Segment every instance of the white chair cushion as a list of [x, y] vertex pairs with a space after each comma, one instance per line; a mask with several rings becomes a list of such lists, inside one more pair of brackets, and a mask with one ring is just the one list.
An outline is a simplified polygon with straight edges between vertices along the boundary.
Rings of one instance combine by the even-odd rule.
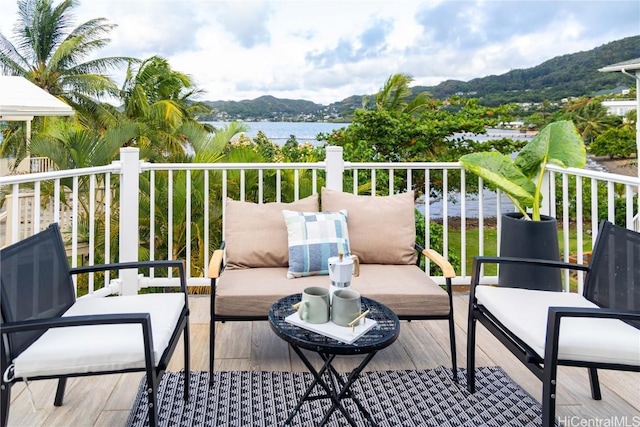
[[[531, 347], [539, 356], [544, 357], [545, 348], [548, 307], [598, 307], [581, 295], [574, 293], [543, 291], [481, 285], [476, 287], [476, 296], [478, 303], [484, 306], [507, 328]], [[572, 318], [562, 318], [560, 326], [558, 359], [620, 364], [640, 366], [640, 330], [624, 322], [614, 319]]]
[[[14, 360], [16, 376], [25, 378], [47, 375], [58, 375], [119, 370], [133, 368], [145, 368], [142, 328], [138, 323], [125, 325], [104, 325], [69, 327], [50, 329]], [[184, 293], [165, 293], [97, 298], [79, 298], [76, 302], [63, 316], [126, 313], [150, 313], [151, 319], [155, 361], [156, 366], [168, 345], [185, 302]]]

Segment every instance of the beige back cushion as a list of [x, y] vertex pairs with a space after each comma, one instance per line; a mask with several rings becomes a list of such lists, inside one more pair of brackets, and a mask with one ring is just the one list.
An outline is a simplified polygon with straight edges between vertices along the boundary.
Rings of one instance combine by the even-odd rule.
[[225, 246], [226, 268], [279, 267], [288, 267], [288, 234], [282, 210], [318, 212], [319, 208], [318, 193], [310, 196], [291, 203], [271, 203], [259, 204], [248, 202], [243, 202], [227, 199], [225, 218]]
[[352, 253], [359, 256], [361, 263], [382, 264], [411, 264], [416, 262], [416, 255], [414, 247], [416, 234], [415, 228], [414, 203], [414, 191], [394, 195], [373, 197], [369, 196], [359, 196], [348, 193], [322, 188], [321, 203], [323, 211], [338, 211], [343, 209], [347, 210], [347, 221], [350, 245]]

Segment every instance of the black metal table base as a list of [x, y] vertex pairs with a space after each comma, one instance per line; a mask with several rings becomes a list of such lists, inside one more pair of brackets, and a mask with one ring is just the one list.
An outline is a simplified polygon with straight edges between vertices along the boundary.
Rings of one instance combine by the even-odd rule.
[[[285, 422], [285, 426], [289, 426], [291, 422], [305, 401], [324, 399], [331, 399], [332, 405], [325, 415], [319, 425], [324, 426], [328, 421], [331, 415], [336, 409], [340, 410], [351, 426], [357, 426], [353, 418], [342, 404], [343, 398], [350, 398], [355, 404], [371, 425], [376, 425], [369, 412], [362, 404], [359, 400], [350, 390], [351, 385], [356, 381], [362, 371], [375, 355], [377, 351], [368, 352], [365, 357], [357, 367], [351, 371], [347, 378], [346, 383], [332, 365], [332, 362], [336, 355], [318, 352], [324, 362], [322, 367], [318, 372], [297, 345], [291, 344], [290, 345], [313, 376], [314, 380], [305, 392]], [[326, 394], [320, 394], [312, 395], [312, 393], [317, 384], [324, 390]], [[326, 374], [330, 380], [328, 382], [322, 377]]]
[[[295, 314], [294, 305], [301, 301], [302, 294], [292, 294], [275, 302], [269, 312], [269, 320], [272, 330], [289, 344], [299, 357], [313, 377], [312, 383], [306, 390], [285, 422], [285, 425], [289, 425], [305, 402], [329, 398], [331, 406], [318, 425], [324, 426], [337, 409], [351, 426], [357, 425], [354, 418], [343, 404], [345, 399], [350, 399], [370, 425], [376, 425], [371, 415], [351, 389], [354, 383], [377, 352], [391, 345], [398, 338], [400, 325], [397, 315], [385, 305], [365, 297], [361, 297], [361, 311], [368, 311], [370, 317], [377, 322], [374, 327], [351, 343], [346, 343], [295, 325], [286, 319]], [[365, 359], [345, 377], [337, 372], [332, 363], [337, 355], [363, 355]], [[318, 353], [324, 362], [321, 369], [316, 370], [302, 351], [302, 349]], [[314, 393], [317, 386], [318, 390]]]

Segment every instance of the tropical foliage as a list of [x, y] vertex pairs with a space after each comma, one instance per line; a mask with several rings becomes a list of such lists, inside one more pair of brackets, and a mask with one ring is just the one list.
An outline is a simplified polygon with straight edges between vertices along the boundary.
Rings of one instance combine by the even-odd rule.
[[[563, 167], [570, 167], [583, 168], [586, 162], [586, 151], [583, 141], [571, 121], [561, 121], [549, 124], [538, 133], [518, 154], [514, 160], [511, 156], [494, 151], [467, 154], [460, 158], [461, 166], [480, 177], [490, 184], [504, 191], [514, 205], [527, 219], [540, 220], [540, 211], [542, 200], [542, 182], [548, 161]], [[531, 217], [527, 210], [532, 209]]]
[[[77, 4], [77, 0], [65, 0], [56, 5], [50, 0], [18, 0], [19, 17], [14, 30], [15, 43], [11, 42], [4, 34], [0, 34], [0, 68], [5, 75], [23, 76], [38, 86], [72, 106], [77, 113], [79, 120], [93, 117], [101, 112], [105, 106], [97, 100], [102, 96], [117, 94], [117, 85], [105, 74], [132, 60], [131, 58], [115, 57], [87, 59], [109, 42], [107, 35], [115, 27], [103, 18], [92, 19], [75, 27], [72, 26], [73, 17], [72, 10]], [[1, 155], [22, 158], [26, 155], [25, 136], [19, 125], [12, 125], [5, 134], [5, 141], [1, 148]], [[34, 121], [34, 131], [38, 130], [42, 119]]]

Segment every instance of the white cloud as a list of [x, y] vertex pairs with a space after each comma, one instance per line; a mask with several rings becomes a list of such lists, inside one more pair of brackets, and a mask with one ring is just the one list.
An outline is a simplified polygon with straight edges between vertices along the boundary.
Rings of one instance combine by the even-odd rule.
[[[324, 104], [341, 100], [352, 95], [376, 92], [392, 73], [406, 73], [413, 76], [415, 84], [434, 85], [448, 79], [466, 80], [533, 66], [559, 55], [590, 49], [609, 42], [640, 33], [640, 4], [635, 0], [598, 1], [435, 0], [229, 0], [81, 0], [76, 12], [76, 24], [102, 16], [118, 26], [110, 35], [113, 43], [99, 52], [99, 56], [131, 56], [144, 59], [156, 54], [166, 57], [174, 69], [189, 74], [206, 93], [202, 99], [250, 99], [267, 94], [283, 98], [307, 99]], [[17, 1], [7, 0], [0, 18], [0, 31], [12, 41], [14, 23], [17, 18]]]

